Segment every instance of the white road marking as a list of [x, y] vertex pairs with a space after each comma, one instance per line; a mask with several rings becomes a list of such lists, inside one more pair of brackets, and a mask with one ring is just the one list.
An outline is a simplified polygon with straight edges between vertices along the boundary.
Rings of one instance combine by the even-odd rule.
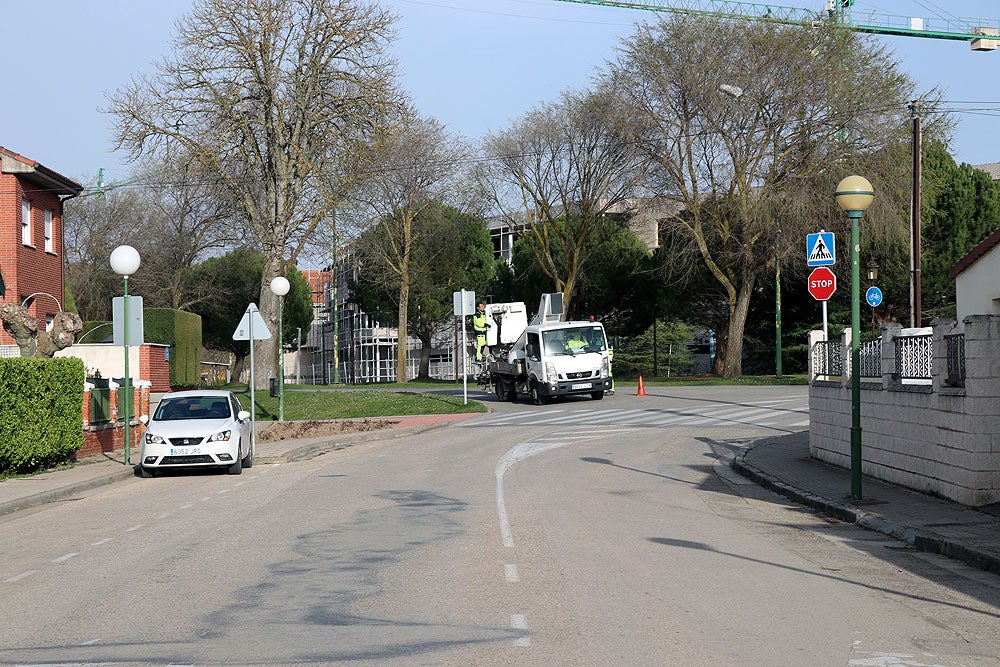
[[[526, 616], [522, 614], [513, 614], [511, 617], [511, 625], [513, 629], [526, 631], [528, 628]], [[525, 647], [530, 646], [530, 637], [525, 633], [524, 635], [513, 640], [513, 645], [517, 647]]]
[[130, 528], [124, 530], [125, 533], [137, 531], [145, 527], [145, 524], [138, 524]]
[[508, 583], [515, 583], [519, 581], [519, 577], [516, 564], [505, 564], [505, 577]]
[[39, 572], [39, 570], [29, 570], [10, 578], [4, 580], [4, 583], [13, 583], [21, 580], [31, 576]]
[[54, 559], [49, 562], [52, 563], [61, 563], [69, 560], [79, 555], [79, 552], [70, 552]]
[[503, 486], [503, 478], [506, 471], [516, 463], [533, 455], [571, 444], [571, 441], [548, 441], [534, 442], [528, 441], [517, 444], [506, 453], [497, 464], [495, 472], [496, 480], [496, 501], [502, 540], [505, 547], [513, 548], [514, 544], [504, 497]]
[[92, 545], [90, 546], [100, 546], [109, 542], [113, 540], [115, 538], [107, 537], [90, 544]]
[[744, 418], [750, 415], [769, 413], [774, 414], [768, 407], [761, 409], [755, 409], [733, 412], [727, 411], [715, 414], [700, 420], [689, 422], [689, 425], [697, 425], [719, 420], [726, 421], [732, 421], [738, 418]]

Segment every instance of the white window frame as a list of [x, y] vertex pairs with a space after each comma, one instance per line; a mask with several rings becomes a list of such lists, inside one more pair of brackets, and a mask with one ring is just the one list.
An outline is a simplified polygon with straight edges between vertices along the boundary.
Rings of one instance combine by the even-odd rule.
[[22, 198], [22, 215], [21, 238], [22, 244], [28, 246], [32, 246], [31, 223], [31, 203], [28, 199]]
[[54, 253], [54, 213], [52, 209], [45, 209], [45, 224], [44, 228], [45, 240], [45, 252]]

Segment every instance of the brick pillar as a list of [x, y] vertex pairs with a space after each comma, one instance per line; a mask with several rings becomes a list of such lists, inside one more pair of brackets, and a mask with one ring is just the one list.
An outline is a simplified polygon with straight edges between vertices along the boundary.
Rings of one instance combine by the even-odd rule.
[[855, 371], [852, 367], [852, 352], [851, 348], [852, 340], [852, 329], [848, 327], [843, 329], [840, 339], [841, 341], [841, 351], [842, 365], [841, 386], [848, 389], [851, 389], [851, 377]]
[[89, 429], [91, 417], [91, 391], [95, 386], [91, 383], [85, 382], [84, 387], [82, 411], [82, 425], [83, 429]]
[[112, 425], [116, 425], [118, 418], [118, 408], [117, 393], [119, 385], [113, 381], [109, 381], [109, 398], [110, 406], [109, 404], [110, 420]]
[[933, 337], [932, 360], [932, 384], [934, 392], [939, 392], [948, 385], [946, 383], [948, 372], [947, 345], [946, 336], [954, 332], [956, 325], [956, 320], [945, 318], [934, 318], [931, 323]]
[[902, 326], [896, 322], [890, 322], [885, 324], [881, 327], [882, 333], [882, 342], [881, 346], [882, 354], [882, 365], [883, 387], [887, 389], [898, 386], [902, 383], [896, 376], [896, 350], [895, 339], [901, 334]]

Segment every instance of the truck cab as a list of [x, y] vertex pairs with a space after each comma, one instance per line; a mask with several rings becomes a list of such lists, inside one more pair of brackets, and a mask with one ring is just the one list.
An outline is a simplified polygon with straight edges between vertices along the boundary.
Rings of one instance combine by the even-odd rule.
[[[562, 321], [562, 294], [543, 294], [538, 312], [529, 325], [508, 325], [501, 319], [501, 332], [506, 328], [508, 335], [517, 330], [519, 334], [514, 342], [501, 348], [497, 358], [488, 365], [488, 375], [498, 398], [515, 402], [518, 395], [528, 394], [536, 405], [547, 403], [551, 398], [570, 395], [589, 395], [597, 401], [613, 387], [610, 369], [610, 351], [603, 326], [600, 322], [580, 321]], [[523, 317], [523, 304], [516, 305], [503, 311]]]

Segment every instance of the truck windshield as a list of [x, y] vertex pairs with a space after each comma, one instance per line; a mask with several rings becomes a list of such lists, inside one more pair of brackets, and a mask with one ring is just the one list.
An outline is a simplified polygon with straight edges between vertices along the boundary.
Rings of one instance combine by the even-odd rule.
[[542, 332], [543, 343], [546, 354], [551, 355], [567, 354], [572, 355], [584, 353], [604, 352], [607, 348], [603, 328], [599, 326], [588, 325], [579, 327], [566, 328]]

